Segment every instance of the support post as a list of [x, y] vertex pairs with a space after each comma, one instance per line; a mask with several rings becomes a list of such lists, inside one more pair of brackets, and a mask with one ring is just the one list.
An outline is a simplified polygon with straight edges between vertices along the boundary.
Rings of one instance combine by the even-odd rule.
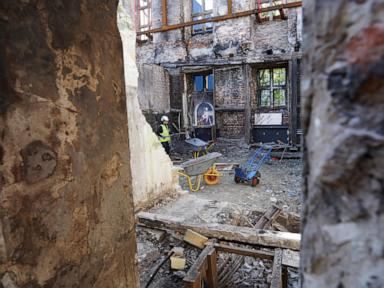
[[207, 273], [207, 277], [208, 287], [211, 288], [218, 288], [218, 282], [217, 263], [217, 253], [215, 249], [208, 254], [207, 258], [208, 266]]
[[204, 248], [204, 249], [194, 263], [183, 280], [185, 285], [185, 287], [201, 287], [201, 279], [204, 277], [202, 276], [207, 274], [206, 271], [208, 269], [209, 265], [208, 260], [208, 256], [213, 254], [214, 252], [215, 254], [215, 249], [214, 245], [209, 245]]
[[277, 248], [276, 250], [275, 248], [275, 253], [273, 265], [272, 275], [272, 279], [270, 288], [281, 288], [282, 286], [282, 263], [283, 253], [282, 249]]
[[189, 126], [188, 112], [188, 108], [187, 89], [187, 75], [184, 73], [182, 77], [183, 77], [183, 84], [182, 103], [182, 114], [183, 126], [184, 130], [187, 130]]
[[297, 77], [298, 71], [298, 60], [296, 59], [292, 59], [289, 63], [289, 67], [290, 95], [290, 136], [291, 144], [296, 145], [297, 145], [297, 107], [298, 81]]
[[167, 4], [167, 0], [162, 0], [162, 26], [163, 28], [168, 26]]
[[232, 16], [233, 12], [232, 4], [232, 0], [227, 0], [228, 14], [230, 16]]
[[249, 64], [245, 64], [243, 67], [243, 80], [245, 91], [245, 96], [244, 119], [245, 139], [247, 143], [251, 143], [251, 108], [251, 80], [250, 82], [251, 76], [251, 69]]

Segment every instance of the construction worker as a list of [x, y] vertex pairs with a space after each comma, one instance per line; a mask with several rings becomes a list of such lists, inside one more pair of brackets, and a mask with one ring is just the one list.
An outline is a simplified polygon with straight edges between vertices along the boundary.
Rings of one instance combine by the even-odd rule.
[[169, 118], [165, 115], [161, 117], [161, 123], [162, 123], [159, 127], [157, 131], [157, 135], [159, 136], [159, 139], [167, 154], [170, 155], [170, 143], [171, 141], [170, 132], [168, 124], [169, 122]]

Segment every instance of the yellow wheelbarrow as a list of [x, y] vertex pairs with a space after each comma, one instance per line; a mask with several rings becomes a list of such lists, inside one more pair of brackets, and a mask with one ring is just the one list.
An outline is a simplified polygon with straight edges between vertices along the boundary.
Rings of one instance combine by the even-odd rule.
[[198, 138], [189, 138], [191, 139], [186, 139], [185, 142], [191, 146], [192, 146], [193, 150], [193, 158], [197, 158], [201, 155], [205, 155], [210, 152], [213, 148], [215, 143], [213, 141], [207, 142], [202, 140]]
[[202, 178], [204, 178], [205, 183], [208, 185], [213, 185], [218, 183], [219, 181], [220, 174], [217, 170], [214, 164], [218, 158], [222, 156], [222, 154], [216, 152], [212, 152], [205, 155], [185, 162], [181, 164], [181, 168], [178, 172], [179, 175], [186, 177], [190, 191], [195, 192], [199, 190], [200, 188]]

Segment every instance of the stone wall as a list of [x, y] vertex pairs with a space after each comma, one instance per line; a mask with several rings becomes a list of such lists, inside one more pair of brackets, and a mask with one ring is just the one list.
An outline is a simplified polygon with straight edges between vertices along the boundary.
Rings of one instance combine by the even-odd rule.
[[305, 114], [304, 124], [306, 147], [303, 235], [301, 255], [303, 282], [303, 287], [384, 287], [384, 192], [384, 99], [384, 3], [379, 0], [351, 1], [316, 1], [304, 1], [305, 53], [302, 85]]
[[0, 224], [0, 287], [134, 287], [138, 284], [136, 266], [136, 249], [130, 161], [121, 41], [116, 23], [117, 1], [98, 1], [77, 0], [59, 1], [26, 1], [4, 0], [0, 2], [0, 149]]
[[[132, 178], [134, 204], [136, 209], [145, 208], [179, 190], [178, 179], [177, 174], [169, 157], [165, 152], [156, 135], [148, 123], [140, 108], [138, 94], [138, 72], [135, 62], [135, 40], [135, 33], [132, 17], [134, 9], [133, 2], [129, 1], [122, 1], [123, 3], [119, 7], [119, 16], [118, 21], [124, 49], [124, 62], [126, 86], [126, 90], [130, 92], [127, 96], [128, 124], [130, 139], [130, 159]], [[153, 72], [146, 70], [151, 79], [147, 85], [149, 91], [141, 91], [150, 98], [145, 99], [150, 107], [154, 105], [160, 109], [166, 109], [160, 107], [159, 103], [167, 102], [166, 106], [169, 108], [169, 97], [164, 101], [152, 102], [156, 97], [151, 94], [163, 95], [164, 91], [156, 91], [160, 85], [168, 85], [169, 90], [169, 82], [163, 83], [163, 78], [166, 78], [164, 70], [160, 67], [153, 67]], [[151, 80], [162, 81], [161, 83], [150, 83]], [[150, 119], [150, 114], [146, 116]]]

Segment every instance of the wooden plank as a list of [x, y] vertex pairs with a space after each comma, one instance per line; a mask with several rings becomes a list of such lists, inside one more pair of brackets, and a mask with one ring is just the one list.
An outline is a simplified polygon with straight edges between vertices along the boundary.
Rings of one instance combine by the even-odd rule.
[[277, 222], [273, 222], [271, 226], [273, 226], [271, 227], [278, 231], [287, 232], [289, 231], [285, 228], [286, 227]]
[[186, 259], [183, 257], [176, 256], [172, 256], [170, 259], [171, 261], [171, 268], [175, 270], [184, 270], [186, 265]]
[[300, 231], [301, 222], [300, 215], [293, 213], [288, 213], [283, 211], [279, 213], [275, 219], [273, 224], [279, 224], [283, 226], [287, 231], [297, 233]]
[[251, 249], [244, 248], [240, 247], [236, 247], [227, 245], [220, 244], [216, 244], [215, 246], [217, 250], [217, 251], [222, 252], [235, 254], [252, 257], [257, 258], [273, 260], [274, 256], [274, 253], [266, 251]]
[[252, 125], [251, 102], [251, 77], [252, 79], [251, 73], [251, 69], [249, 64], [247, 64], [243, 66], [243, 79], [245, 90], [245, 94], [244, 98], [245, 104], [244, 118], [245, 138], [246, 142], [249, 143], [251, 142], [251, 129]]
[[300, 254], [298, 251], [294, 251], [287, 249], [285, 249], [283, 250], [282, 263], [285, 267], [286, 266], [297, 268], [301, 267], [300, 266]]
[[227, 0], [228, 14], [228, 15], [232, 15], [233, 14], [232, 1], [233, 0]]
[[233, 279], [234, 274], [237, 272], [244, 263], [244, 257], [240, 255], [235, 255], [227, 264], [221, 272], [220, 270], [219, 281], [219, 287], [231, 287], [231, 282]]
[[208, 255], [212, 254], [212, 251], [215, 251], [214, 245], [209, 245], [205, 247], [205, 248], [201, 253], [187, 273], [187, 275], [183, 278], [184, 283], [195, 283], [198, 278], [203, 274], [202, 272], [206, 270], [207, 263], [207, 259]]
[[215, 249], [208, 254], [207, 259], [207, 265], [208, 263], [207, 272], [206, 274], [207, 276], [208, 287], [211, 288], [218, 288], [218, 282], [217, 263], [217, 254]]
[[201, 288], [202, 286], [202, 284], [201, 275], [199, 274], [195, 282], [185, 282], [184, 285], [185, 288]]
[[290, 87], [289, 91], [290, 97], [290, 139], [292, 144], [295, 145], [297, 144], [297, 108], [298, 86], [298, 78], [297, 80], [298, 74], [297, 76], [298, 70], [298, 60], [296, 59], [292, 59], [289, 63], [289, 75]]
[[287, 266], [284, 266], [283, 264], [282, 271], [282, 287], [288, 287], [288, 270]]
[[183, 73], [183, 84], [182, 103], [182, 121], [184, 130], [187, 131], [187, 130], [189, 126], [188, 107], [188, 102], [187, 93], [188, 95], [187, 88], [187, 78], [186, 74]]
[[208, 238], [200, 234], [189, 229], [188, 229], [185, 234], [184, 237], [184, 241], [188, 243], [201, 249], [202, 249], [205, 247], [205, 243], [209, 240]]
[[229, 225], [217, 224], [196, 224], [183, 222], [183, 219], [167, 216], [145, 212], [141, 212], [137, 214], [137, 223], [140, 225], [157, 229], [161, 229], [165, 230], [170, 229], [184, 234], [187, 229], [189, 229], [201, 234], [206, 237], [214, 238], [222, 240], [260, 245], [269, 247], [284, 248], [294, 250], [300, 250], [300, 243], [301, 235], [297, 233], [284, 232], [265, 230], [256, 229], [245, 227], [241, 227]]
[[257, 229], [262, 229], [267, 228], [267, 224], [268, 225], [273, 221], [274, 217], [275, 217], [280, 213], [281, 209], [278, 207], [274, 205], [272, 205], [272, 206], [268, 208], [266, 212], [262, 215], [255, 225], [254, 227]]
[[168, 8], [167, 4], [167, 0], [162, 0], [162, 25], [163, 27], [167, 27], [168, 25], [168, 19], [167, 6]]
[[[259, 12], [261, 13], [273, 11], [281, 9], [296, 8], [302, 6], [302, 1], [295, 2], [284, 4], [263, 8], [259, 11], [256, 9], [235, 13], [231, 15], [219, 16], [206, 19], [191, 21], [186, 22], [177, 24], [169, 25], [161, 28], [157, 28], [141, 32], [137, 32], [137, 36], [148, 34], [168, 31], [178, 29], [195, 25], [200, 24], [211, 22], [217, 22], [224, 21], [237, 18], [250, 16], [256, 14], [257, 16]], [[259, 20], [264, 21], [264, 18]], [[277, 17], [280, 18], [280, 16]]]
[[275, 250], [274, 262], [273, 263], [272, 275], [271, 288], [281, 288], [282, 286], [282, 257], [283, 253], [282, 249], [279, 249], [279, 248]]

